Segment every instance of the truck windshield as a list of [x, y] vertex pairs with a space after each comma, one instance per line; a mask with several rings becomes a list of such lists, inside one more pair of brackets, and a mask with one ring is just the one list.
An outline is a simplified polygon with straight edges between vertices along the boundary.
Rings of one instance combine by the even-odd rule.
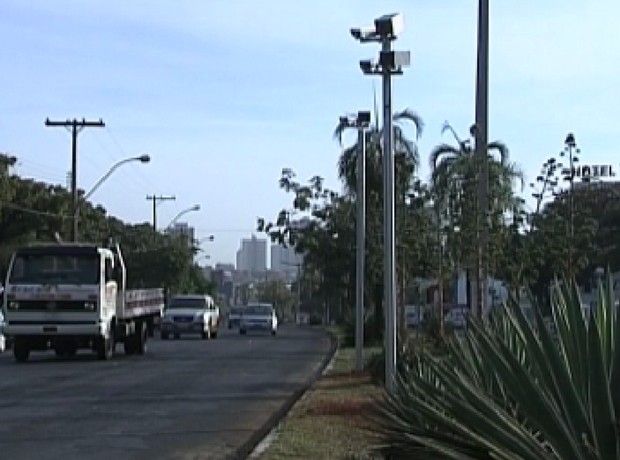
[[99, 284], [99, 266], [98, 257], [91, 255], [43, 255], [24, 254], [16, 256], [9, 277], [9, 281], [14, 284]]

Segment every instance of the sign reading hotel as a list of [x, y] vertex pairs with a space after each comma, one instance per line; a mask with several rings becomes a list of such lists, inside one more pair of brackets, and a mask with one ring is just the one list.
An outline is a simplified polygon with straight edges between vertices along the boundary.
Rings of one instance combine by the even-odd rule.
[[[580, 165], [582, 166], [573, 167], [574, 175], [575, 177], [579, 177], [583, 179], [594, 178], [599, 178], [597, 179], [616, 177], [616, 172], [615, 168], [610, 165]], [[563, 174], [569, 174], [569, 169], [567, 168], [563, 170]]]

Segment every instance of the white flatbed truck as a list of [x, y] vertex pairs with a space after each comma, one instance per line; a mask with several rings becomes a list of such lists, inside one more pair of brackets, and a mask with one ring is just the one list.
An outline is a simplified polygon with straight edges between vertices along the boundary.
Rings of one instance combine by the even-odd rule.
[[102, 361], [112, 357], [117, 343], [122, 342], [126, 354], [145, 354], [147, 337], [152, 334], [153, 325], [161, 317], [164, 306], [164, 289], [126, 290], [127, 273], [119, 245], [112, 248], [80, 243], [64, 243], [28, 246], [17, 250], [12, 256], [7, 275], [3, 302], [4, 322], [4, 334], [12, 339], [14, 356], [17, 362], [27, 361], [31, 351], [44, 350], [54, 350], [58, 356], [72, 356], [81, 348], [91, 348]]

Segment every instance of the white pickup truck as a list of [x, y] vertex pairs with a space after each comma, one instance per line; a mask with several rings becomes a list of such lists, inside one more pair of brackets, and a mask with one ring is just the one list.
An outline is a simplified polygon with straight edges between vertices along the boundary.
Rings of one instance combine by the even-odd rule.
[[20, 362], [28, 360], [31, 351], [52, 349], [60, 356], [71, 356], [80, 348], [91, 348], [99, 359], [106, 360], [112, 356], [117, 342], [123, 342], [125, 354], [143, 354], [146, 349], [147, 336], [151, 335], [154, 321], [161, 317], [164, 306], [164, 295], [162, 289], [127, 290], [125, 264], [118, 244], [112, 249], [88, 244], [71, 243], [38, 245], [18, 249], [12, 256], [6, 280], [3, 305], [4, 319], [4, 334], [13, 339], [13, 348], [15, 359]]

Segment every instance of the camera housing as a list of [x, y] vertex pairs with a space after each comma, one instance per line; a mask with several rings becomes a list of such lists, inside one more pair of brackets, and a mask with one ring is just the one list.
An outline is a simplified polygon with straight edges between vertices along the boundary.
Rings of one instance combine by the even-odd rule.
[[371, 120], [371, 116], [370, 111], [358, 111], [357, 118], [357, 123], [362, 126], [367, 126], [369, 125]]
[[394, 13], [392, 14], [384, 15], [376, 19], [375, 20], [375, 28], [376, 34], [382, 38], [396, 38], [403, 32], [404, 28], [404, 19], [401, 13]]
[[361, 60], [359, 63], [361, 69], [364, 74], [369, 74], [373, 73], [374, 68], [374, 64], [373, 61], [369, 60]]

